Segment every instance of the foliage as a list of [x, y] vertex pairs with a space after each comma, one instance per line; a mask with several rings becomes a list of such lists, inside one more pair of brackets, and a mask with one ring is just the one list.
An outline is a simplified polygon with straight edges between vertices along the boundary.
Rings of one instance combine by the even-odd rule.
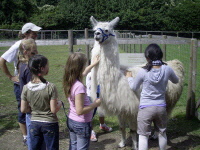
[[166, 19], [166, 23], [168, 26], [167, 30], [188, 31], [199, 31], [200, 23], [200, 3], [197, 3], [189, 1], [182, 1], [184, 2], [180, 3], [176, 6], [170, 11], [169, 10], [168, 15], [167, 13], [168, 19]]
[[200, 17], [200, 0], [154, 0], [150, 1], [142, 0], [100, 0], [96, 1], [90, 0], [35, 0], [20, 0], [16, 1], [12, 0], [2, 0], [2, 3], [0, 3], [0, 28], [4, 28], [19, 29], [19, 27], [26, 22], [33, 22], [47, 30], [50, 29], [66, 29], [64, 30], [73, 29], [78, 29], [91, 28], [91, 25], [89, 21], [90, 16], [94, 16], [97, 20], [101, 21], [105, 21], [110, 20], [116, 17], [120, 17], [120, 21], [116, 29], [127, 30], [151, 30], [153, 31], [158, 30], [162, 31], [166, 30], [177, 31], [199, 31]]
[[48, 30], [57, 28], [58, 24], [62, 18], [62, 15], [58, 13], [57, 8], [57, 6], [49, 5], [45, 5], [41, 7], [38, 7], [38, 9], [37, 13], [35, 13], [32, 17], [32, 22], [33, 22], [38, 25], [42, 27], [44, 29]]
[[15, 28], [13, 29], [20, 29], [19, 27], [19, 23], [21, 28], [21, 24], [24, 24], [24, 22], [28, 22], [29, 21], [31, 16], [35, 13], [36, 6], [32, 4], [31, 0], [20, 0], [16, 1], [12, 0], [2, 0], [2, 2], [0, 4], [0, 18], [1, 26], [6, 25], [7, 25], [8, 28], [12, 28], [12, 30], [14, 26]]

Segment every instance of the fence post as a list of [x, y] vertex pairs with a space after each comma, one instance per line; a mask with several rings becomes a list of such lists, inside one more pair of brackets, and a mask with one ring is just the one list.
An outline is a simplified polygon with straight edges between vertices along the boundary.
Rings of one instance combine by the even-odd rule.
[[[128, 44], [124, 44], [124, 50], [127, 54], [128, 52]], [[125, 34], [124, 38], [127, 39], [128, 37], [128, 33], [125, 33]]]
[[148, 34], [148, 38], [152, 38], [152, 34]]
[[69, 51], [72, 52], [73, 52], [73, 40], [74, 42], [73, 37], [73, 30], [68, 30], [68, 43]]
[[164, 42], [162, 49], [163, 47], [163, 60], [166, 61], [166, 44]]
[[166, 61], [166, 46], [167, 46], [165, 41], [167, 38], [166, 34], [165, 36], [164, 34], [163, 37], [164, 41], [163, 39], [164, 43], [162, 48], [163, 52], [163, 60]]
[[41, 36], [41, 40], [43, 40], [43, 33], [44, 32], [40, 31]]
[[[89, 44], [86, 44], [86, 51], [87, 61], [87, 65], [89, 65], [90, 59], [90, 53], [89, 48]], [[88, 39], [89, 35], [88, 37], [88, 28], [85, 28], [85, 39]]]
[[195, 115], [195, 96], [196, 80], [197, 63], [197, 50], [198, 44], [196, 39], [192, 39], [191, 41], [190, 56], [189, 76], [188, 85], [188, 92], [187, 99], [186, 114], [186, 118], [189, 119], [193, 118]]
[[12, 40], [14, 38], [13, 34], [14, 34], [12, 29]]
[[163, 35], [163, 38], [166, 39], [167, 39], [167, 35]]

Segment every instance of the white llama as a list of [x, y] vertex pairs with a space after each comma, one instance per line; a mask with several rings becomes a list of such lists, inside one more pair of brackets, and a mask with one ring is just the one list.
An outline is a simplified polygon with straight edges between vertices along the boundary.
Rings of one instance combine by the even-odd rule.
[[[133, 78], [141, 67], [135, 67], [129, 68], [125, 66], [120, 66], [119, 59], [118, 45], [115, 34], [112, 28], [119, 22], [119, 17], [117, 17], [110, 22], [98, 22], [93, 16], [89, 19], [92, 23], [94, 32], [94, 37], [95, 41], [94, 46], [92, 50], [92, 58], [98, 54], [100, 55], [100, 61], [98, 66], [96, 66], [92, 69], [91, 84], [91, 98], [94, 100], [96, 97], [96, 93], [97, 85], [100, 84], [100, 96], [102, 100], [100, 110], [104, 110], [108, 114], [117, 115], [118, 117], [120, 129], [122, 134], [121, 138], [121, 142], [119, 143], [119, 147], [125, 147], [126, 133], [125, 129], [127, 126], [130, 128], [130, 132], [132, 139], [132, 148], [137, 150], [137, 136], [136, 132], [137, 128], [137, 114], [138, 110], [139, 100], [140, 91], [134, 93], [129, 87], [127, 79], [124, 75], [124, 71], [127, 70], [132, 71]], [[183, 85], [182, 86], [183, 78], [184, 73], [182, 65], [179, 60], [172, 60], [174, 61], [167, 62], [174, 70], [177, 75], [180, 79], [179, 84], [172, 84], [169, 80], [168, 89], [167, 87], [168, 92], [166, 97], [167, 97], [170, 104], [170, 112], [176, 103], [181, 94]]]

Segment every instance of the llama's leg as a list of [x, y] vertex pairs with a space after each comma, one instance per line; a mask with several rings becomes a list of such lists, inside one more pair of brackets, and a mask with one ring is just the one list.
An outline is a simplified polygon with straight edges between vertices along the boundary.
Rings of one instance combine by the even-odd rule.
[[119, 144], [117, 145], [122, 148], [123, 147], [125, 147], [126, 135], [126, 131], [125, 120], [124, 122], [123, 117], [119, 116], [118, 115], [118, 119], [121, 133], [121, 140]]
[[154, 130], [153, 128], [152, 133], [149, 139], [152, 140], [157, 140], [158, 138], [158, 128], [154, 122], [153, 121], [153, 126]]
[[120, 127], [121, 135], [121, 140], [119, 144], [118, 145], [120, 148], [125, 147], [126, 137], [126, 130], [125, 129], [127, 128], [123, 127]]
[[137, 132], [133, 130], [130, 130], [130, 132], [132, 140], [132, 148], [133, 150], [137, 150], [137, 142], [138, 144], [137, 139]]
[[158, 131], [154, 130], [150, 138], [150, 140], [157, 140], [158, 138]]

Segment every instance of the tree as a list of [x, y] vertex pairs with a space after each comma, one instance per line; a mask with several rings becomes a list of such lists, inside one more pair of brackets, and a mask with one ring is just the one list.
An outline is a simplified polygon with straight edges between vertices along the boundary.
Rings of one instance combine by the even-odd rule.
[[199, 31], [200, 27], [200, 4], [199, 2], [183, 1], [183, 2], [176, 6], [168, 12], [167, 17], [168, 15], [168, 19], [166, 19], [166, 23], [168, 27], [167, 29], [169, 30], [182, 31]]
[[3, 26], [3, 25], [7, 28], [9, 28], [20, 29], [22, 25], [26, 22], [30, 21], [31, 16], [35, 13], [36, 7], [31, 1], [32, 0], [20, 0], [16, 1], [12, 0], [3, 0], [1, 4], [0, 2], [0, 18], [1, 26]]

